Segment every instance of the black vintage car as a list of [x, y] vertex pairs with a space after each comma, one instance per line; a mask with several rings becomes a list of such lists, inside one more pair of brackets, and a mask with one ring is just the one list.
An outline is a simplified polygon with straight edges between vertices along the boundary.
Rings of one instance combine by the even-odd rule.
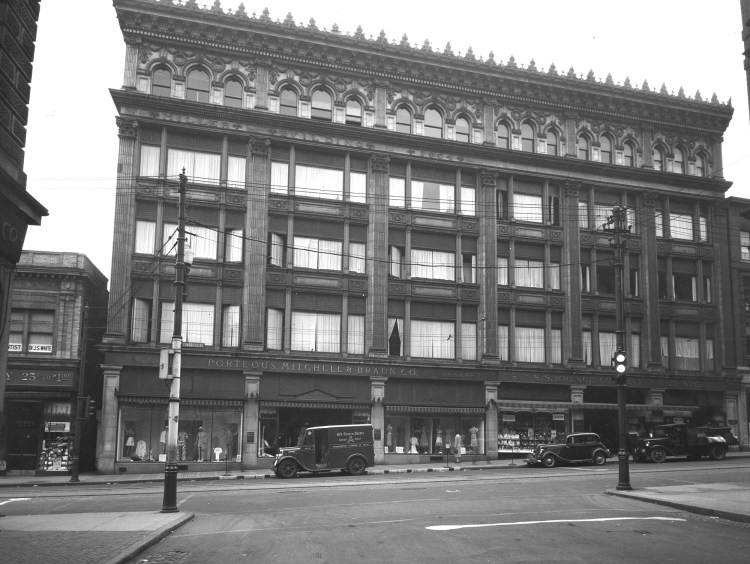
[[720, 460], [724, 459], [729, 446], [736, 443], [736, 438], [732, 433], [730, 427], [695, 427], [682, 423], [656, 425], [651, 435], [631, 438], [629, 448], [634, 461], [639, 462], [651, 461], [658, 463], [664, 463], [668, 457], [686, 457], [692, 460], [700, 460], [704, 457], [708, 457], [713, 460]]
[[560, 442], [537, 445], [531, 453], [527, 455], [526, 462], [529, 466], [541, 465], [550, 468], [562, 463], [592, 463], [596, 465], [604, 465], [607, 459], [613, 456], [609, 450], [601, 441], [599, 436], [594, 433], [575, 433], [560, 437]]

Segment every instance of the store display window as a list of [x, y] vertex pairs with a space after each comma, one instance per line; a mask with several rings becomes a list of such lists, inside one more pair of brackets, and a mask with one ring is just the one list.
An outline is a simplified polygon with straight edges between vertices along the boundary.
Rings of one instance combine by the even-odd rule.
[[412, 415], [407, 414], [396, 416], [387, 416], [385, 420], [384, 439], [385, 454], [428, 454], [432, 455], [452, 453], [457, 450], [462, 454], [484, 454], [484, 418], [467, 415]]
[[[239, 408], [210, 407], [183, 405], [180, 409], [177, 444], [177, 461], [194, 462], [210, 462], [239, 461], [241, 456], [239, 440], [241, 432], [241, 412]], [[152, 406], [146, 407], [125, 405], [121, 409], [119, 446], [119, 460], [123, 461], [166, 462], [167, 425], [168, 415], [167, 406]]]
[[554, 442], [557, 436], [568, 432], [567, 422], [568, 414], [560, 412], [538, 411], [517, 411], [513, 412], [501, 411], [498, 418], [498, 452], [530, 452], [536, 444]]
[[46, 471], [63, 471], [71, 469], [74, 437], [71, 426], [71, 401], [46, 401], [43, 408], [43, 429], [41, 449], [39, 454], [38, 469]]

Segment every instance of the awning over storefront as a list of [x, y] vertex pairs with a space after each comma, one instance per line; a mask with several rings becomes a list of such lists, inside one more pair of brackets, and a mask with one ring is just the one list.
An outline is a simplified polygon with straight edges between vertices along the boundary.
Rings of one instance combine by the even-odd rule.
[[385, 407], [386, 411], [395, 412], [405, 412], [434, 413], [457, 414], [485, 414], [485, 407], [455, 407], [433, 406], [419, 406], [397, 405], [387, 405]]
[[[619, 405], [612, 403], [594, 403], [590, 402], [586, 403], [560, 402], [526, 401], [498, 401], [499, 411], [518, 410], [530, 410], [534, 411], [547, 410], [553, 411], [556, 410], [579, 409], [592, 410], [617, 410]], [[696, 406], [677, 406], [637, 404], [626, 404], [626, 410], [639, 412], [650, 411], [662, 411], [668, 415], [685, 414], [690, 415], [700, 407]]]
[[[201, 406], [230, 407], [242, 407], [244, 403], [240, 400], [201, 399], [190, 399], [184, 398], [180, 400], [180, 405]], [[120, 404], [127, 404], [168, 405], [168, 398], [149, 397], [137, 396], [129, 396], [117, 394]]]
[[261, 409], [266, 408], [289, 408], [312, 409], [330, 409], [349, 410], [370, 409], [371, 405], [367, 404], [337, 403], [331, 402], [313, 402], [291, 401], [261, 401], [260, 404]]

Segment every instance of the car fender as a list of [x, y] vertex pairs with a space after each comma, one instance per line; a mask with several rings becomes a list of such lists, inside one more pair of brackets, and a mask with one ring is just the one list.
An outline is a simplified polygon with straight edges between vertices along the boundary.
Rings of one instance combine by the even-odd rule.
[[312, 472], [316, 469], [311, 469], [304, 466], [296, 457], [290, 455], [286, 455], [277, 459], [274, 463], [274, 469], [277, 468], [280, 463], [285, 460], [291, 460], [302, 470]]

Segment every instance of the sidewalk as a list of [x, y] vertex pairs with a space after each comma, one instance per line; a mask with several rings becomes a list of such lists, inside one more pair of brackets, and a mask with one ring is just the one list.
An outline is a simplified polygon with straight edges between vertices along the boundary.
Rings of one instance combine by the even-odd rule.
[[[0, 504], [0, 543], [2, 555], [12, 555], [13, 561], [27, 564], [48, 563], [52, 557], [59, 562], [75, 562], [79, 564], [123, 564], [194, 517], [191, 513], [129, 512], [19, 516], [3, 516]], [[720, 483], [713, 484], [644, 488], [630, 491], [606, 490], [606, 494], [670, 506], [682, 510], [746, 523], [750, 523], [750, 483]], [[164, 474], [99, 475], [81, 474], [79, 483], [70, 483], [70, 476], [0, 476], [0, 503], [13, 496], [13, 488], [49, 486], [79, 487], [133, 483], [163, 482]], [[370, 475], [384, 475], [393, 473], [454, 472], [485, 470], [511, 470], [524, 463], [522, 459], [504, 460], [441, 464], [379, 465], [366, 471]], [[241, 472], [182, 472], [178, 474], [178, 481], [269, 479], [277, 479], [271, 470], [249, 470]], [[750, 452], [729, 452], [727, 460], [746, 463]], [[616, 459], [607, 465], [617, 465]]]

